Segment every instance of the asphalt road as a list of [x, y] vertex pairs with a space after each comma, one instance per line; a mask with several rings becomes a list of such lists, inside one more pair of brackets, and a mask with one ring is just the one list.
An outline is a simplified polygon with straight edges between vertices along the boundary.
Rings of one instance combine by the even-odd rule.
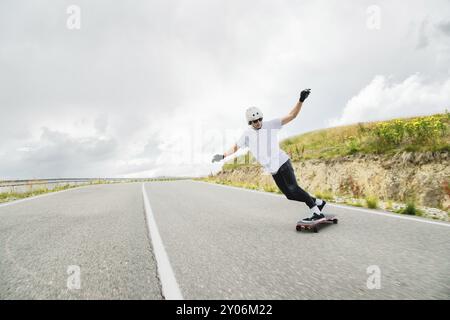
[[[116, 184], [114, 185], [97, 185], [75, 189], [6, 206], [0, 206], [0, 299], [162, 299], [153, 253], [148, 237], [143, 210], [141, 184]], [[76, 282], [70, 281], [68, 288], [67, 281], [78, 275], [77, 270], [70, 266], [79, 266], [79, 290]]]
[[[282, 197], [198, 182], [181, 181], [177, 182], [162, 182], [146, 184], [149, 199], [164, 244], [182, 293], [185, 299], [450, 299], [450, 227], [393, 218], [354, 210], [328, 207], [325, 212], [338, 214], [339, 224], [326, 226], [317, 233], [295, 231], [296, 220], [308, 215], [305, 205]], [[380, 271], [380, 289], [368, 289], [367, 284], [367, 267], [377, 265]]]
[[[159, 233], [181, 293], [187, 299], [450, 299], [450, 230], [448, 226], [395, 218], [346, 208], [328, 206], [325, 212], [338, 214], [339, 225], [324, 226], [319, 233], [295, 232], [295, 221], [307, 215], [306, 206], [279, 196], [191, 181], [145, 183], [145, 189]], [[141, 183], [88, 186], [0, 207], [0, 299], [163, 299], [157, 268], [157, 263], [147, 228]], [[73, 265], [80, 267], [80, 289], [67, 288], [68, 268]], [[367, 284], [369, 266], [377, 266], [380, 271], [379, 289], [368, 289]]]

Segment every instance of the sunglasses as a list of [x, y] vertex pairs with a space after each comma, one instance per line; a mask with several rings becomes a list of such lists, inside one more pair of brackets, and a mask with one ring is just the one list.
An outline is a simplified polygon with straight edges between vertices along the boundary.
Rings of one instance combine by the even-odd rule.
[[263, 118], [261, 118], [251, 121], [249, 121], [249, 124], [255, 124], [263, 120]]

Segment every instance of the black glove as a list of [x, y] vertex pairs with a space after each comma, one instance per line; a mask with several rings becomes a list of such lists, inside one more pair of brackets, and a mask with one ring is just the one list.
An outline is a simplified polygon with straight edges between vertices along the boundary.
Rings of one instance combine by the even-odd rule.
[[299, 101], [302, 102], [304, 102], [309, 95], [311, 91], [311, 89], [306, 89], [302, 91], [301, 92]]
[[215, 162], [218, 162], [224, 159], [224, 155], [218, 154], [214, 155], [214, 156], [212, 160], [213, 164]]

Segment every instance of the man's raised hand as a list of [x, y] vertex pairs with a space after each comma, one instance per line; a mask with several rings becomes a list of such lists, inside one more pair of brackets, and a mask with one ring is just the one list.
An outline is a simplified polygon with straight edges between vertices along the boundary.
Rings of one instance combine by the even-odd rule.
[[303, 103], [309, 95], [311, 91], [311, 89], [306, 89], [302, 91], [301, 92], [299, 101]]

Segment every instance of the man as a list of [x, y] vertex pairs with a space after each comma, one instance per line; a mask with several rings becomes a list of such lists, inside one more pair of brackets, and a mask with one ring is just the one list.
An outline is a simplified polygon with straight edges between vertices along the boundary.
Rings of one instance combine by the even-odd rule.
[[263, 121], [263, 114], [260, 109], [253, 107], [246, 110], [246, 116], [247, 122], [250, 127], [246, 130], [237, 143], [233, 145], [231, 149], [223, 154], [216, 154], [213, 158], [212, 162], [220, 161], [234, 153], [240, 148], [248, 148], [254, 157], [272, 176], [279, 189], [288, 199], [303, 202], [308, 206], [311, 212], [311, 216], [301, 220], [304, 222], [310, 222], [324, 220], [325, 216], [321, 213], [326, 203], [324, 200], [314, 198], [298, 186], [294, 171], [290, 160], [287, 154], [279, 148], [278, 137], [278, 130], [284, 125], [296, 118], [301, 109], [303, 103], [310, 93], [310, 89], [306, 89], [301, 92], [299, 101], [287, 116], [269, 121]]

